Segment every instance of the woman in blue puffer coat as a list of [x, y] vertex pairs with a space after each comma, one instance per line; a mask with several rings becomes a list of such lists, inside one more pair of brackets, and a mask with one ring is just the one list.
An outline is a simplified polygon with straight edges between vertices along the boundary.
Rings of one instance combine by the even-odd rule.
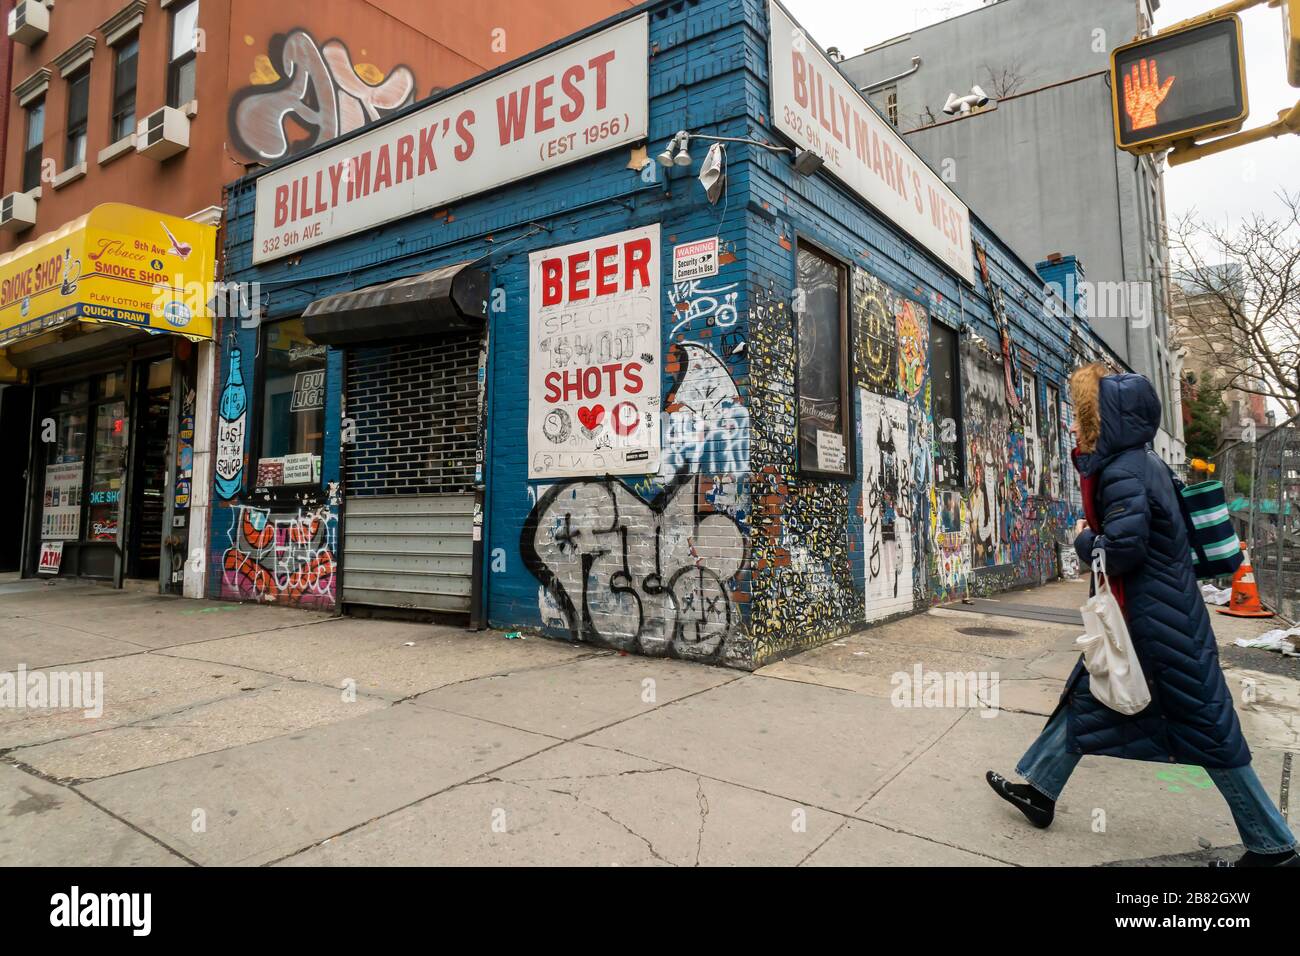
[[1078, 369], [1069, 380], [1076, 418], [1074, 463], [1080, 474], [1087, 517], [1074, 543], [1083, 566], [1091, 566], [1094, 551], [1103, 551], [1151, 694], [1152, 704], [1131, 717], [1106, 708], [1089, 693], [1089, 677], [1081, 658], [1070, 675], [1057, 708], [1016, 769], [1028, 783], [1015, 785], [991, 770], [986, 777], [993, 789], [1041, 829], [1051, 825], [1056, 800], [1082, 755], [1091, 754], [1203, 766], [1228, 803], [1247, 851], [1236, 865], [1300, 867], [1296, 839], [1250, 766], [1250, 757], [1219, 662], [1217, 647], [1194, 571], [1185, 524], [1169, 470], [1149, 447], [1161, 420], [1161, 405], [1149, 380], [1136, 374], [1109, 375], [1105, 366], [1094, 364]]

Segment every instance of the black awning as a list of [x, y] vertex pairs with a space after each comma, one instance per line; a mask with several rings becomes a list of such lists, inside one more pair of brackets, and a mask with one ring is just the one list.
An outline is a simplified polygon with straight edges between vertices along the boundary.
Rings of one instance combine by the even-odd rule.
[[470, 263], [461, 263], [391, 282], [313, 300], [304, 313], [305, 333], [316, 343], [336, 346], [428, 337], [443, 332], [482, 328], [487, 315], [490, 281], [486, 271], [469, 267]]

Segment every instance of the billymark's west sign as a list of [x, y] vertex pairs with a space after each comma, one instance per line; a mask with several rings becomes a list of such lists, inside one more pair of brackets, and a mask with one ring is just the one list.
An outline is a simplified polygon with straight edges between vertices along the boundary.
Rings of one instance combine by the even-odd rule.
[[772, 113], [775, 126], [795, 143], [822, 156], [829, 171], [969, 283], [975, 283], [969, 209], [931, 168], [925, 164], [888, 122], [883, 119], [775, 0], [769, 5]]
[[301, 160], [265, 173], [257, 180], [253, 263], [265, 262], [531, 176], [646, 137], [648, 124], [648, 17], [641, 14]]

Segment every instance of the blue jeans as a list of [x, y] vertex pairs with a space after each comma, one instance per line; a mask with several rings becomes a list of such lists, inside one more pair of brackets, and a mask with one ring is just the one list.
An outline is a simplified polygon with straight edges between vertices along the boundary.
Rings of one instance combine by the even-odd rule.
[[[1296, 847], [1296, 837], [1267, 794], [1251, 765], [1230, 769], [1204, 768], [1229, 806], [1243, 843], [1247, 850], [1262, 854], [1280, 853]], [[1019, 762], [1015, 771], [1038, 791], [1053, 800], [1057, 799], [1081, 757], [1067, 749], [1067, 713], [1062, 709], [1050, 721]]]

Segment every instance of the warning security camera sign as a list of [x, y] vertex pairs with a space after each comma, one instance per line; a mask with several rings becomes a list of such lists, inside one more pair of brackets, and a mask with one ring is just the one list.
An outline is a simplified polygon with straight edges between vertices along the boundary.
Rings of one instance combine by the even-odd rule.
[[673, 284], [686, 282], [718, 275], [720, 266], [719, 259], [719, 238], [711, 238], [675, 246], [673, 250]]

